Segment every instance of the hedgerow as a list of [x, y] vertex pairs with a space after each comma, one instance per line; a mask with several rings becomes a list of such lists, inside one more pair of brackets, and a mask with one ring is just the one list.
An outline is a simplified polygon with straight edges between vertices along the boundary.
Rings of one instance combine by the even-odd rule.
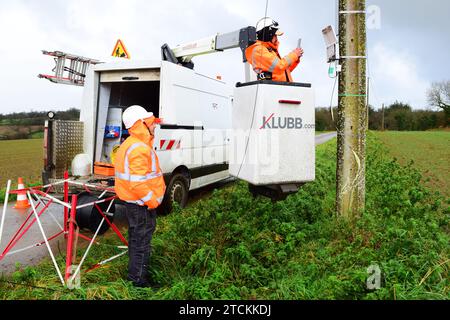
[[[373, 135], [369, 135], [368, 142], [366, 181], [367, 192], [366, 209], [353, 220], [343, 219], [335, 216], [335, 177], [336, 147], [334, 142], [318, 147], [316, 181], [306, 185], [296, 194], [281, 202], [275, 203], [265, 198], [253, 198], [245, 182], [237, 182], [228, 187], [215, 191], [207, 197], [184, 209], [177, 209], [168, 217], [159, 217], [157, 231], [154, 236], [150, 270], [153, 280], [163, 286], [157, 291], [134, 289], [126, 280], [127, 259], [123, 258], [108, 267], [88, 274], [83, 278], [81, 291], [60, 290], [50, 263], [16, 272], [12, 277], [29, 285], [50, 287], [56, 291], [0, 283], [0, 298], [9, 299], [43, 298], [60, 299], [284, 299], [288, 300], [307, 299], [449, 299], [449, 201], [425, 189], [421, 183], [421, 175], [411, 165], [404, 167], [386, 156], [386, 150]], [[381, 289], [369, 291], [366, 282], [369, 275], [367, 270], [370, 265], [380, 266], [382, 278]], [[94, 263], [106, 255], [115, 253], [114, 249], [95, 247], [88, 263]]]

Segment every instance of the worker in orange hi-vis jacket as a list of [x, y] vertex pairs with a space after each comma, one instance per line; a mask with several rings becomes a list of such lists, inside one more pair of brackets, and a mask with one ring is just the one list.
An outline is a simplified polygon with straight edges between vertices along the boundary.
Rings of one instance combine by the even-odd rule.
[[166, 187], [158, 158], [153, 148], [154, 133], [156, 125], [160, 120], [154, 117], [153, 113], [147, 111], [140, 106], [130, 106], [123, 114], [123, 121], [129, 132], [130, 136], [121, 146], [116, 155], [115, 164], [116, 177], [115, 182], [115, 190], [119, 199], [125, 202], [129, 227], [129, 253], [128, 280], [132, 281], [134, 286], [141, 287], [151, 287], [148, 275], [149, 260], [151, 253], [151, 240], [156, 227], [156, 208], [162, 203]]
[[258, 80], [270, 80], [282, 82], [293, 82], [291, 73], [299, 64], [304, 52], [302, 48], [297, 48], [287, 55], [287, 56], [282, 59], [278, 51], [279, 45], [278, 36], [282, 36], [284, 33], [279, 30], [278, 23], [271, 18], [265, 17], [258, 22], [256, 27], [257, 37], [257, 42], [248, 48], [245, 53], [247, 60], [252, 66], [258, 77]]

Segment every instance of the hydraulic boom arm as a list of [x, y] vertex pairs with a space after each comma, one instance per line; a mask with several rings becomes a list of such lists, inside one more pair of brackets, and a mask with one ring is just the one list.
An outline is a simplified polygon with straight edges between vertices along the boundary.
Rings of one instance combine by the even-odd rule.
[[249, 46], [256, 42], [256, 29], [250, 26], [233, 32], [225, 34], [219, 34], [189, 43], [178, 46], [171, 50], [169, 46], [165, 43], [162, 47], [162, 59], [165, 61], [169, 61], [175, 63], [179, 63], [188, 68], [193, 68], [192, 57], [213, 53], [235, 48], [241, 48], [243, 55], [243, 61], [246, 62], [245, 51]]

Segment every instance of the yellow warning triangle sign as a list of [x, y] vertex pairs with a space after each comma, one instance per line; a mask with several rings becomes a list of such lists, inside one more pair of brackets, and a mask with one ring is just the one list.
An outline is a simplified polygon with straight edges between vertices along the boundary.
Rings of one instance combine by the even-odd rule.
[[119, 39], [117, 42], [115, 47], [112, 53], [113, 58], [114, 57], [130, 59], [131, 57], [122, 41], [122, 40]]

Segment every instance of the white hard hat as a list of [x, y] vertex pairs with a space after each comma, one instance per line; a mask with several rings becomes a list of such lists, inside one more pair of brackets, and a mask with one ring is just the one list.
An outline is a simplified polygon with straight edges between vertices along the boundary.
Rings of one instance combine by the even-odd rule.
[[281, 31], [280, 32], [278, 22], [269, 17], [264, 17], [257, 22], [256, 28], [256, 32], [260, 32], [261, 31], [265, 28], [268, 28], [276, 30], [275, 34], [278, 36], [281, 36], [285, 33]]
[[126, 129], [130, 129], [137, 121], [142, 120], [153, 117], [155, 115], [151, 112], [147, 112], [143, 107], [137, 105], [133, 105], [125, 110], [123, 114], [123, 121]]

